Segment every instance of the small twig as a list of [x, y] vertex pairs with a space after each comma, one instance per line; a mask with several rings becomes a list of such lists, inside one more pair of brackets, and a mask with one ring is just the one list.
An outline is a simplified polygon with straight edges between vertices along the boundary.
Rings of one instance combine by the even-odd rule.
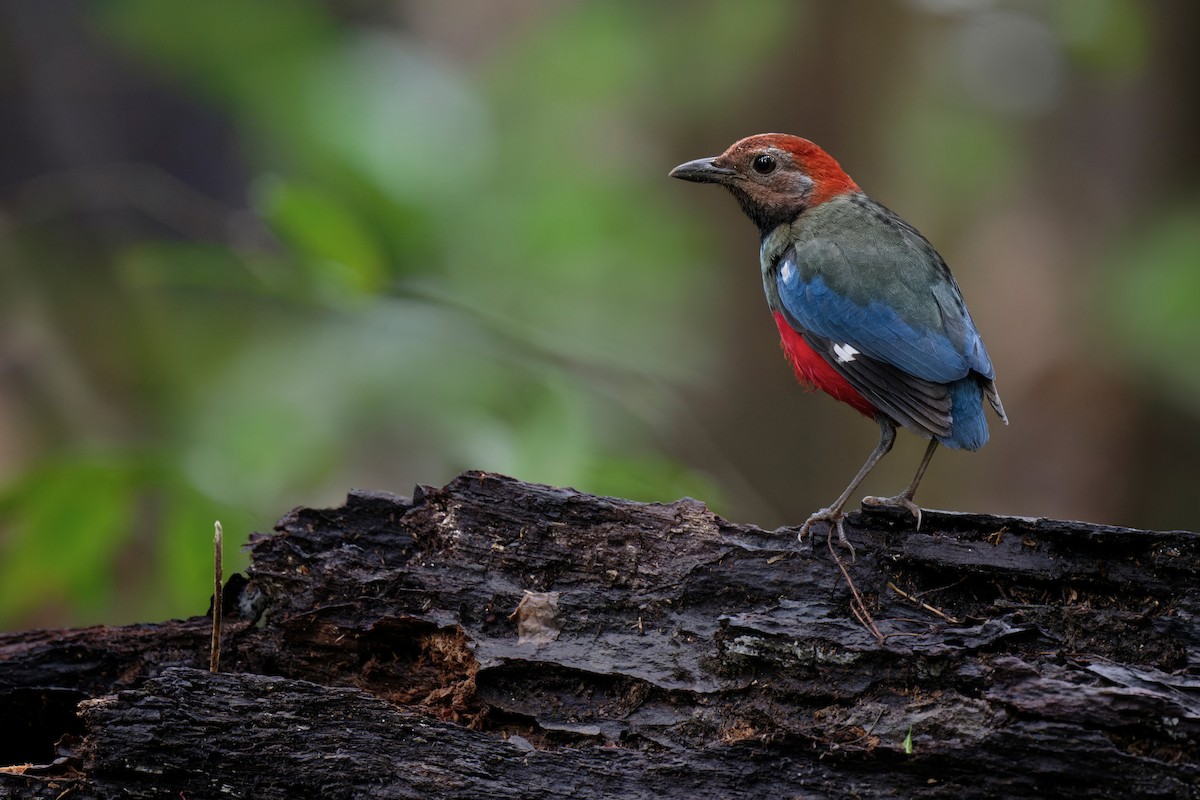
[[852, 612], [858, 621], [882, 643], [886, 640], [883, 634], [879, 631], [862, 598], [851, 578], [842, 559], [835, 550], [833, 546], [832, 525], [830, 534], [827, 538], [827, 546], [830, 553], [846, 581], [852, 595], [852, 599], [850, 607]]
[[866, 728], [861, 736], [851, 741], [846, 743], [846, 745], [853, 745], [866, 740], [872, 735], [874, 730], [882, 718], [887, 709], [885, 708], [880, 709], [874, 721]]
[[921, 600], [915, 596], [905, 592], [896, 586], [893, 582], [889, 581], [886, 586], [903, 598], [940, 617], [953, 624], [959, 624], [958, 620], [937, 608]]
[[930, 595], [939, 593], [956, 587], [966, 581], [967, 577], [963, 577], [944, 585], [927, 589], [913, 594], [913, 597], [919, 599]]
[[223, 530], [220, 522], [216, 520], [214, 538], [214, 592], [212, 606], [212, 634], [210, 646], [210, 672], [217, 673], [219, 669], [221, 634], [223, 612], [222, 593], [223, 574], [222, 561]]

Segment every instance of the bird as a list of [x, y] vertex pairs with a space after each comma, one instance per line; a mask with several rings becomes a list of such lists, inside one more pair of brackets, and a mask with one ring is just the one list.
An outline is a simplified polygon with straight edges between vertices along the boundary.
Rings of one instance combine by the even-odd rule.
[[725, 186], [760, 232], [759, 258], [764, 291], [786, 355], [800, 383], [820, 389], [877, 422], [879, 441], [857, 474], [832, 504], [813, 513], [799, 529], [802, 543], [816, 522], [823, 522], [854, 555], [843, 526], [845, 505], [869, 473], [892, 448], [899, 427], [930, 441], [910, 484], [896, 497], [864, 497], [864, 505], [907, 508], [920, 528], [922, 513], [913, 496], [938, 446], [975, 451], [989, 439], [984, 400], [1006, 426], [1009, 422], [996, 387], [994, 367], [950, 268], [929, 241], [908, 222], [864, 193], [835, 159], [813, 142], [791, 134], [767, 133], [740, 139], [718, 156], [691, 160], [672, 169], [668, 176], [687, 181]]

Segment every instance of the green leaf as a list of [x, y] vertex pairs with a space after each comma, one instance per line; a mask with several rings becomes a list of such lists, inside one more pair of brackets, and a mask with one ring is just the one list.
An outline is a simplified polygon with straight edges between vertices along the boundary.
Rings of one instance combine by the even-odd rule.
[[112, 576], [116, 554], [132, 534], [137, 462], [114, 453], [95, 453], [49, 460], [24, 475], [21, 480], [0, 492], [0, 515], [4, 520], [0, 538], [0, 624], [12, 623], [39, 606], [57, 606], [74, 609], [80, 618], [96, 622], [106, 618], [113, 600]]
[[373, 294], [382, 290], [387, 276], [383, 258], [375, 242], [352, 211], [340, 203], [331, 193], [312, 186], [280, 178], [260, 182], [256, 196], [256, 204], [283, 240], [292, 246], [308, 266], [310, 281], [343, 292]]

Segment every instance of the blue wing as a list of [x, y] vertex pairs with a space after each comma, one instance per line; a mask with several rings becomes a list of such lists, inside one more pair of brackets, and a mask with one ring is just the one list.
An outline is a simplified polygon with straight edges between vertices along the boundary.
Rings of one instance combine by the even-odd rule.
[[[826, 239], [809, 239], [785, 251], [774, 271], [777, 297], [787, 319], [831, 365], [878, 408], [904, 427], [953, 447], [978, 448], [988, 439], [981, 403], [984, 393], [1004, 418], [993, 384], [994, 369], [955, 283], [934, 252], [935, 263], [924, 259], [925, 270], [908, 271], [909, 282], [901, 282], [893, 276], [906, 273], [892, 264], [884, 265], [892, 277], [881, 286], [864, 287], [861, 282], [879, 275], [878, 264], [855, 264], [838, 245]], [[841, 293], [829, 285], [825, 275], [838, 276], [849, 290]], [[880, 297], [859, 303], [851, 295]]]
[[[980, 336], [966, 310], [956, 286], [951, 283], [931, 287], [924, 281], [917, 281], [917, 286], [897, 284], [888, 302], [871, 301], [863, 305], [833, 289], [825, 282], [822, 269], [800, 269], [800, 260], [846, 258], [837, 244], [812, 240], [785, 252], [778, 269], [777, 290], [783, 308], [801, 329], [842, 344], [849, 345], [859, 352], [925, 381], [946, 384], [965, 377], [973, 370], [988, 380], [994, 379], [994, 370]], [[897, 308], [912, 308], [915, 303], [922, 303], [926, 325], [914, 324], [901, 316]], [[811, 275], [806, 281], [801, 274]]]

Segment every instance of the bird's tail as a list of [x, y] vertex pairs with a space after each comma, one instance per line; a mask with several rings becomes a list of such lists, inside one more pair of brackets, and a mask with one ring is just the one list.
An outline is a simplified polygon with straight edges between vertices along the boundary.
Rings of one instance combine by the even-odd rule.
[[983, 388], [984, 394], [992, 407], [1005, 425], [1008, 425], [1008, 419], [1004, 409], [997, 390], [994, 381], [989, 381]]
[[952, 426], [949, 435], [938, 437], [940, 443], [951, 448], [973, 450], [979, 449], [988, 441], [989, 432], [982, 401], [986, 395], [990, 403], [1006, 421], [998, 398], [991, 383], [983, 385], [976, 376], [972, 375], [950, 384]]

